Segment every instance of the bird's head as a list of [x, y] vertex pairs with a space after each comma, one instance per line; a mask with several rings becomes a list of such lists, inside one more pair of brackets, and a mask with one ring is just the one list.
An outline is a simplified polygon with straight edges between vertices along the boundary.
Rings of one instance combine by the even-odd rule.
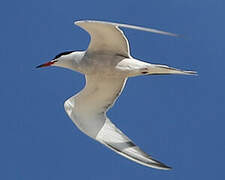
[[63, 52], [57, 55], [50, 61], [40, 65], [35, 68], [38, 68], [50, 66], [55, 66], [66, 67], [66, 69], [69, 62], [72, 58], [72, 53], [75, 51], [66, 51], [64, 52]]

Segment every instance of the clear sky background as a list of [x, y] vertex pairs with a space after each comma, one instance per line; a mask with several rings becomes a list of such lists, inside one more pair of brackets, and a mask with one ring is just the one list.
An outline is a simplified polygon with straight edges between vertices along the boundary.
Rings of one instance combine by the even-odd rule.
[[[47, 180], [102, 179], [112, 180], [117, 179], [168, 180], [213, 179], [225, 179], [224, 163], [225, 159], [225, 58], [224, 46], [225, 34], [224, 12], [225, 0], [152, 0], [140, 1], [134, 0], [124, 1], [118, 0], [108, 1], [66, 0], [62, 1], [46, 0], [30, 0], [12, 1], [1, 1], [0, 12], [1, 27], [0, 32], [0, 60], [1, 64], [0, 79], [1, 116], [0, 121], [0, 180]], [[124, 30], [130, 42], [132, 56], [148, 62], [164, 64], [179, 68], [198, 71], [199, 76], [146, 76], [129, 79], [127, 85], [118, 101], [108, 114], [114, 123], [145, 151], [157, 159], [172, 167], [171, 171], [156, 170], [139, 165], [120, 156], [81, 133], [67, 116], [62, 105], [65, 100], [82, 89], [84, 85], [84, 78], [81, 74], [64, 69], [56, 68], [35, 69], [35, 66], [50, 60], [58, 53], [68, 50], [84, 50], [88, 46], [89, 38], [87, 33], [72, 23], [81, 19], [92, 19], [119, 22], [150, 27], [181, 34], [182, 38], [170, 37], [133, 30]]]

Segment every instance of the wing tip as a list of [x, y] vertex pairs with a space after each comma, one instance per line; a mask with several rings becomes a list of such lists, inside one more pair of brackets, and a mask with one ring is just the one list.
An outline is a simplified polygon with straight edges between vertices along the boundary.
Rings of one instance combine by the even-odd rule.
[[[98, 141], [104, 144], [105, 145], [119, 154], [124, 156], [129, 159], [134, 161], [135, 162], [147, 167], [163, 170], [172, 170], [172, 167], [170, 167], [150, 157], [151, 156], [145, 157], [151, 161], [151, 162], [142, 161], [141, 159], [137, 159], [137, 158], [131, 156], [125, 152], [124, 152], [108, 143], [104, 141]], [[132, 148], [133, 146], [137, 147], [132, 141]]]
[[172, 170], [172, 167], [166, 165], [154, 159], [151, 158], [149, 158], [155, 162], [148, 165], [151, 166], [151, 167], [163, 170]]
[[185, 71], [183, 72], [187, 75], [191, 75], [198, 76], [198, 72], [196, 71]]
[[169, 32], [159, 30], [150, 28], [143, 27], [134, 25], [124, 24], [113, 22], [102, 21], [96, 20], [78, 20], [74, 22], [74, 24], [79, 26], [79, 24], [85, 23], [89, 22], [87, 23], [94, 23], [105, 24], [112, 25], [117, 27], [121, 27], [134, 29], [144, 31], [150, 32], [154, 33], [159, 34], [170, 36], [177, 37], [182, 37], [181, 35]]
[[172, 167], [170, 167], [164, 164], [159, 162], [160, 163], [154, 164], [153, 163], [154, 168], [160, 169], [163, 170], [172, 170]]

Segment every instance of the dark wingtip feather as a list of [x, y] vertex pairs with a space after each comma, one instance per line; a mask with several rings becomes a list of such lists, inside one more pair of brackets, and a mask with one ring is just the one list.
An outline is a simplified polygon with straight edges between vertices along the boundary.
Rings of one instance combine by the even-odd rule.
[[161, 164], [157, 164], [157, 166], [164, 170], [172, 170], [172, 167], [166, 166], [165, 164], [159, 163]]
[[159, 168], [159, 169], [166, 170], [172, 170], [172, 167], [170, 167], [156, 160], [151, 158], [151, 160], [154, 160], [155, 162], [155, 164], [152, 164], [155, 166]]

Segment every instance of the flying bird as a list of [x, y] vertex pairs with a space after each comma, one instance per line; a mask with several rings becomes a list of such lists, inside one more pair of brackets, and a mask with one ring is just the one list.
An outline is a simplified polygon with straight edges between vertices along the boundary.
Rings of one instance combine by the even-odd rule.
[[108, 110], [112, 107], [115, 102], [120, 95], [125, 85], [128, 78], [138, 76], [147, 75], [178, 74], [191, 75], [197, 73], [193, 71], [186, 71], [170, 67], [166, 65], [152, 64], [133, 58], [130, 54], [129, 42], [123, 32], [119, 27], [129, 28], [172, 36], [178, 36], [175, 34], [171, 33], [149, 28], [146, 28], [132, 25], [90, 20], [84, 20], [82, 21], [76, 21], [75, 24], [88, 32], [91, 38], [89, 45], [86, 51], [67, 51], [59, 54], [49, 62], [38, 66], [36, 68], [51, 66], [56, 66], [70, 69], [84, 74], [86, 79], [86, 85], [79, 93], [66, 100], [64, 104], [65, 111], [75, 124], [82, 132], [111, 149], [117, 153], [127, 158], [145, 166], [159, 169], [168, 170], [171, 168], [160, 162], [154, 159], [149, 155], [143, 151], [129, 138], [110, 121], [106, 114]]

